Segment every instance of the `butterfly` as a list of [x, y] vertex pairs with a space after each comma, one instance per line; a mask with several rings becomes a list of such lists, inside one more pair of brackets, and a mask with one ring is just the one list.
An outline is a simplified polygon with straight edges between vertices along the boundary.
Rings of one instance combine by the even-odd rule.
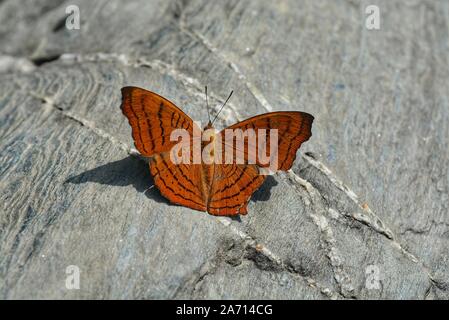
[[[246, 136], [244, 149], [231, 142], [225, 138], [225, 132], [241, 130], [252, 130], [257, 134], [256, 141], [261, 141], [268, 131], [277, 133], [277, 140], [271, 141], [272, 145], [277, 145], [276, 156], [277, 161], [275, 169], [285, 171], [291, 168], [296, 157], [296, 153], [300, 146], [311, 137], [311, 128], [314, 117], [306, 112], [288, 111], [271, 112], [259, 115], [237, 123], [219, 132], [211, 133], [211, 141], [220, 147], [218, 153], [226, 157], [224, 150], [239, 153], [241, 157], [239, 162], [235, 157], [221, 163], [210, 163], [189, 161], [179, 162], [173, 161], [172, 150], [180, 141], [171, 139], [174, 132], [183, 130], [193, 137], [184, 147], [193, 147], [198, 142], [202, 151], [207, 147], [201, 135], [213, 128], [213, 120], [209, 122], [203, 130], [187, 115], [173, 103], [158, 94], [141, 88], [128, 86], [121, 89], [122, 95], [121, 110], [128, 120], [131, 127], [135, 146], [142, 156], [149, 158], [150, 172], [160, 193], [172, 203], [216, 215], [224, 216], [243, 215], [247, 214], [247, 205], [252, 195], [263, 183], [266, 177], [261, 171], [268, 166], [258, 158], [257, 149], [255, 155], [248, 151], [251, 143]], [[209, 147], [213, 159], [215, 149]], [[195, 138], [195, 132], [200, 132], [200, 136]], [[193, 155], [189, 155], [186, 160], [192, 160]], [[231, 94], [221, 108], [222, 109], [232, 94]], [[260, 146], [253, 142], [251, 146]], [[206, 88], [206, 104], [207, 102], [207, 86]]]

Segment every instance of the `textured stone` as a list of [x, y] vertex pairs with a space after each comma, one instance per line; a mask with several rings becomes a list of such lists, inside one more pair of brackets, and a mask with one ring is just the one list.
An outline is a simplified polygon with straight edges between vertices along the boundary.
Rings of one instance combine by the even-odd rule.
[[[444, 1], [246, 1], [73, 1], [80, 8], [81, 30], [65, 29], [66, 1], [7, 1], [0, 2], [0, 245], [0, 298], [232, 298], [339, 299], [350, 298], [449, 299], [449, 151], [447, 147], [449, 134], [448, 3]], [[147, 165], [133, 147], [129, 124], [120, 111], [120, 87], [131, 84], [155, 91], [175, 102], [195, 120], [207, 120], [203, 89], [208, 84], [212, 106], [216, 109], [232, 88], [235, 94], [217, 123], [222, 127], [253, 115], [273, 110], [302, 110], [315, 115], [312, 139], [302, 146], [292, 171], [272, 176], [251, 198], [248, 215], [237, 219], [219, 218], [168, 203], [153, 186]], [[378, 4], [381, 14], [381, 30], [369, 31], [364, 27], [366, 5]], [[81, 270], [81, 290], [66, 289], [66, 267], [76, 264]], [[380, 287], [372, 286], [370, 270], [378, 271]]]

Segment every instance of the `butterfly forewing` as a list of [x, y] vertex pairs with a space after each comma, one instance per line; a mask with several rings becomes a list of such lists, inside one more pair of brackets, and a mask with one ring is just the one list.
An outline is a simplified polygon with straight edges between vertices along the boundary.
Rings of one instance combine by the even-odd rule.
[[127, 117], [132, 128], [132, 134], [136, 148], [144, 156], [149, 157], [156, 153], [171, 151], [170, 150], [178, 141], [171, 141], [170, 136], [173, 130], [178, 129], [186, 129], [192, 137], [194, 123], [190, 117], [168, 100], [152, 92], [136, 87], [124, 87], [122, 90], [122, 103], [121, 108], [126, 117]]
[[[297, 151], [303, 142], [307, 141], [311, 136], [311, 128], [314, 117], [308, 113], [300, 112], [282, 112], [276, 112], [268, 113], [256, 116], [235, 124], [221, 131], [222, 145], [223, 152], [225, 152], [226, 146], [234, 148], [234, 159], [238, 151], [242, 151], [244, 155], [244, 162], [248, 164], [251, 157], [256, 160], [256, 164], [260, 167], [267, 167], [269, 164], [260, 161], [259, 156], [259, 131], [264, 128], [266, 135], [266, 142], [265, 147], [268, 153], [271, 149], [269, 134], [270, 130], [277, 130], [277, 166], [276, 170], [290, 170], [295, 159]], [[231, 146], [224, 135], [227, 130], [231, 130], [235, 131], [236, 129], [247, 130], [253, 130], [257, 138], [254, 144], [246, 138], [243, 151], [235, 141]]]

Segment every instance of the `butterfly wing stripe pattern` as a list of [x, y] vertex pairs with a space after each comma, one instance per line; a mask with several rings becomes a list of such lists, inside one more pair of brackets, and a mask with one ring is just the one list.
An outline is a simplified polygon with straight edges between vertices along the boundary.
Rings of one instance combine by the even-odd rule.
[[247, 204], [253, 192], [259, 188], [267, 177], [263, 175], [259, 175], [259, 168], [255, 165], [250, 165], [227, 164], [215, 167], [215, 173], [208, 204], [208, 213], [215, 215], [228, 215], [247, 214]]
[[[268, 113], [253, 117], [233, 125], [225, 129], [221, 132], [223, 144], [222, 148], [224, 151], [226, 147], [225, 134], [226, 129], [243, 129], [241, 130], [253, 129], [258, 135], [258, 130], [263, 129], [267, 129], [267, 151], [270, 147], [268, 130], [274, 129], [278, 129], [278, 170], [289, 170], [295, 160], [297, 151], [303, 142], [307, 141], [311, 136], [311, 129], [314, 118], [312, 115], [302, 112], [276, 112]], [[243, 151], [245, 163], [247, 163], [249, 153], [247, 144]], [[269, 165], [260, 163], [258, 158], [256, 164], [261, 167], [265, 167]], [[235, 152], [239, 149], [235, 144], [231, 146]], [[257, 150], [257, 142], [255, 146], [251, 145], [253, 150]]]
[[168, 152], [176, 143], [176, 141], [170, 141], [170, 136], [173, 130], [178, 129], [186, 129], [192, 137], [194, 123], [185, 113], [168, 100], [152, 92], [136, 87], [124, 87], [122, 90], [122, 103], [121, 107], [122, 111], [128, 119], [132, 129], [132, 134], [134, 141], [136, 147], [143, 156], [150, 157], [155, 153]]
[[[170, 202], [215, 215], [234, 215], [247, 213], [247, 205], [252, 195], [262, 184], [267, 176], [260, 174], [261, 167], [268, 166], [257, 159], [255, 164], [249, 163], [249, 157], [253, 158], [258, 152], [255, 144], [251, 146], [256, 154], [249, 154], [248, 141], [243, 151], [244, 159], [244, 164], [237, 163], [235, 155], [240, 147], [234, 144], [230, 145], [234, 152], [232, 163], [212, 164], [192, 164], [192, 153], [189, 164], [184, 163], [174, 164], [170, 158], [170, 151], [177, 141], [170, 141], [171, 132], [176, 129], [185, 129], [192, 138], [195, 124], [184, 112], [168, 100], [150, 91], [135, 87], [123, 87], [122, 92], [122, 103], [121, 108], [132, 128], [132, 136], [136, 147], [142, 155], [150, 158], [150, 169], [155, 184], [163, 196], [170, 200]], [[267, 129], [266, 149], [271, 151], [269, 141], [269, 129], [278, 129], [278, 170], [286, 170], [290, 169], [295, 159], [297, 151], [301, 144], [310, 138], [313, 115], [301, 112], [274, 112], [257, 116], [238, 123], [226, 129], [254, 129], [257, 136], [260, 129]], [[222, 130], [222, 159], [225, 159], [226, 141]], [[193, 140], [188, 141], [192, 150]]]
[[170, 158], [170, 150], [178, 142], [169, 140], [173, 129], [186, 129], [192, 137], [194, 123], [185, 113], [168, 100], [152, 92], [136, 87], [123, 87], [122, 92], [122, 111], [128, 119], [132, 129], [132, 134], [136, 147], [143, 156], [150, 157], [150, 171], [161, 194], [173, 203], [178, 204], [202, 211], [206, 210], [205, 200], [200, 183], [201, 179], [201, 165], [187, 164], [174, 165]]
[[[248, 143], [243, 153], [245, 158], [245, 164], [237, 164], [235, 156], [233, 164], [217, 166], [215, 170], [215, 175], [211, 189], [211, 194], [209, 197], [208, 212], [215, 215], [226, 215], [247, 214], [247, 204], [252, 194], [261, 186], [267, 176], [259, 175], [259, 167], [266, 167], [257, 160], [256, 164], [248, 164]], [[257, 135], [259, 129], [278, 129], [278, 170], [289, 170], [291, 167], [296, 157], [296, 152], [303, 142], [308, 140], [311, 135], [311, 128], [314, 117], [309, 114], [301, 112], [274, 112], [254, 117], [236, 124], [226, 129], [254, 129]], [[223, 129], [222, 133], [222, 149], [224, 153], [226, 147], [225, 134]], [[237, 147], [234, 143], [231, 147], [237, 152]], [[269, 140], [267, 137], [267, 149], [270, 150]]]
[[202, 211], [206, 211], [206, 205], [201, 185], [201, 165], [197, 164], [192, 164], [186, 165], [182, 164], [178, 165], [173, 164], [170, 159], [169, 153], [162, 153], [160, 154], [155, 154], [150, 160], [150, 169], [151, 173], [154, 178], [155, 185], [157, 186], [163, 196], [167, 198], [173, 203], [185, 206]]

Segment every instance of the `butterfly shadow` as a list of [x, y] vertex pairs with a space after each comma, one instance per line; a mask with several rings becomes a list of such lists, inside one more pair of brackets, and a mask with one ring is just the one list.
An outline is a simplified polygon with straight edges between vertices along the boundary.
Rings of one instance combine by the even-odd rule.
[[104, 185], [117, 186], [122, 186], [120, 187], [131, 185], [139, 192], [143, 192], [148, 198], [161, 203], [170, 203], [167, 199], [162, 196], [157, 188], [153, 187], [154, 181], [150, 173], [148, 164], [142, 160], [132, 156], [129, 156], [120, 160], [108, 163], [86, 171], [74, 176], [70, 177], [65, 181], [66, 183], [81, 184], [92, 182]]
[[271, 190], [274, 186], [278, 185], [278, 183], [274, 177], [270, 175], [268, 175], [265, 180], [264, 182], [259, 189], [254, 192], [251, 198], [251, 200], [256, 202], [261, 201], [265, 202], [269, 200], [271, 196]]
[[[104, 185], [117, 186], [126, 186], [131, 185], [139, 192], [143, 192], [148, 198], [160, 203], [171, 204], [168, 200], [160, 194], [159, 190], [154, 186], [154, 181], [150, 173], [148, 164], [144, 161], [133, 156], [129, 156], [120, 160], [108, 163], [86, 171], [74, 176], [68, 178], [64, 183], [81, 184], [92, 182]], [[252, 195], [251, 200], [256, 202], [261, 201], [268, 201], [271, 195], [271, 188], [279, 184], [272, 175], [267, 177], [261, 187]], [[239, 220], [239, 216], [235, 216], [235, 220]]]

